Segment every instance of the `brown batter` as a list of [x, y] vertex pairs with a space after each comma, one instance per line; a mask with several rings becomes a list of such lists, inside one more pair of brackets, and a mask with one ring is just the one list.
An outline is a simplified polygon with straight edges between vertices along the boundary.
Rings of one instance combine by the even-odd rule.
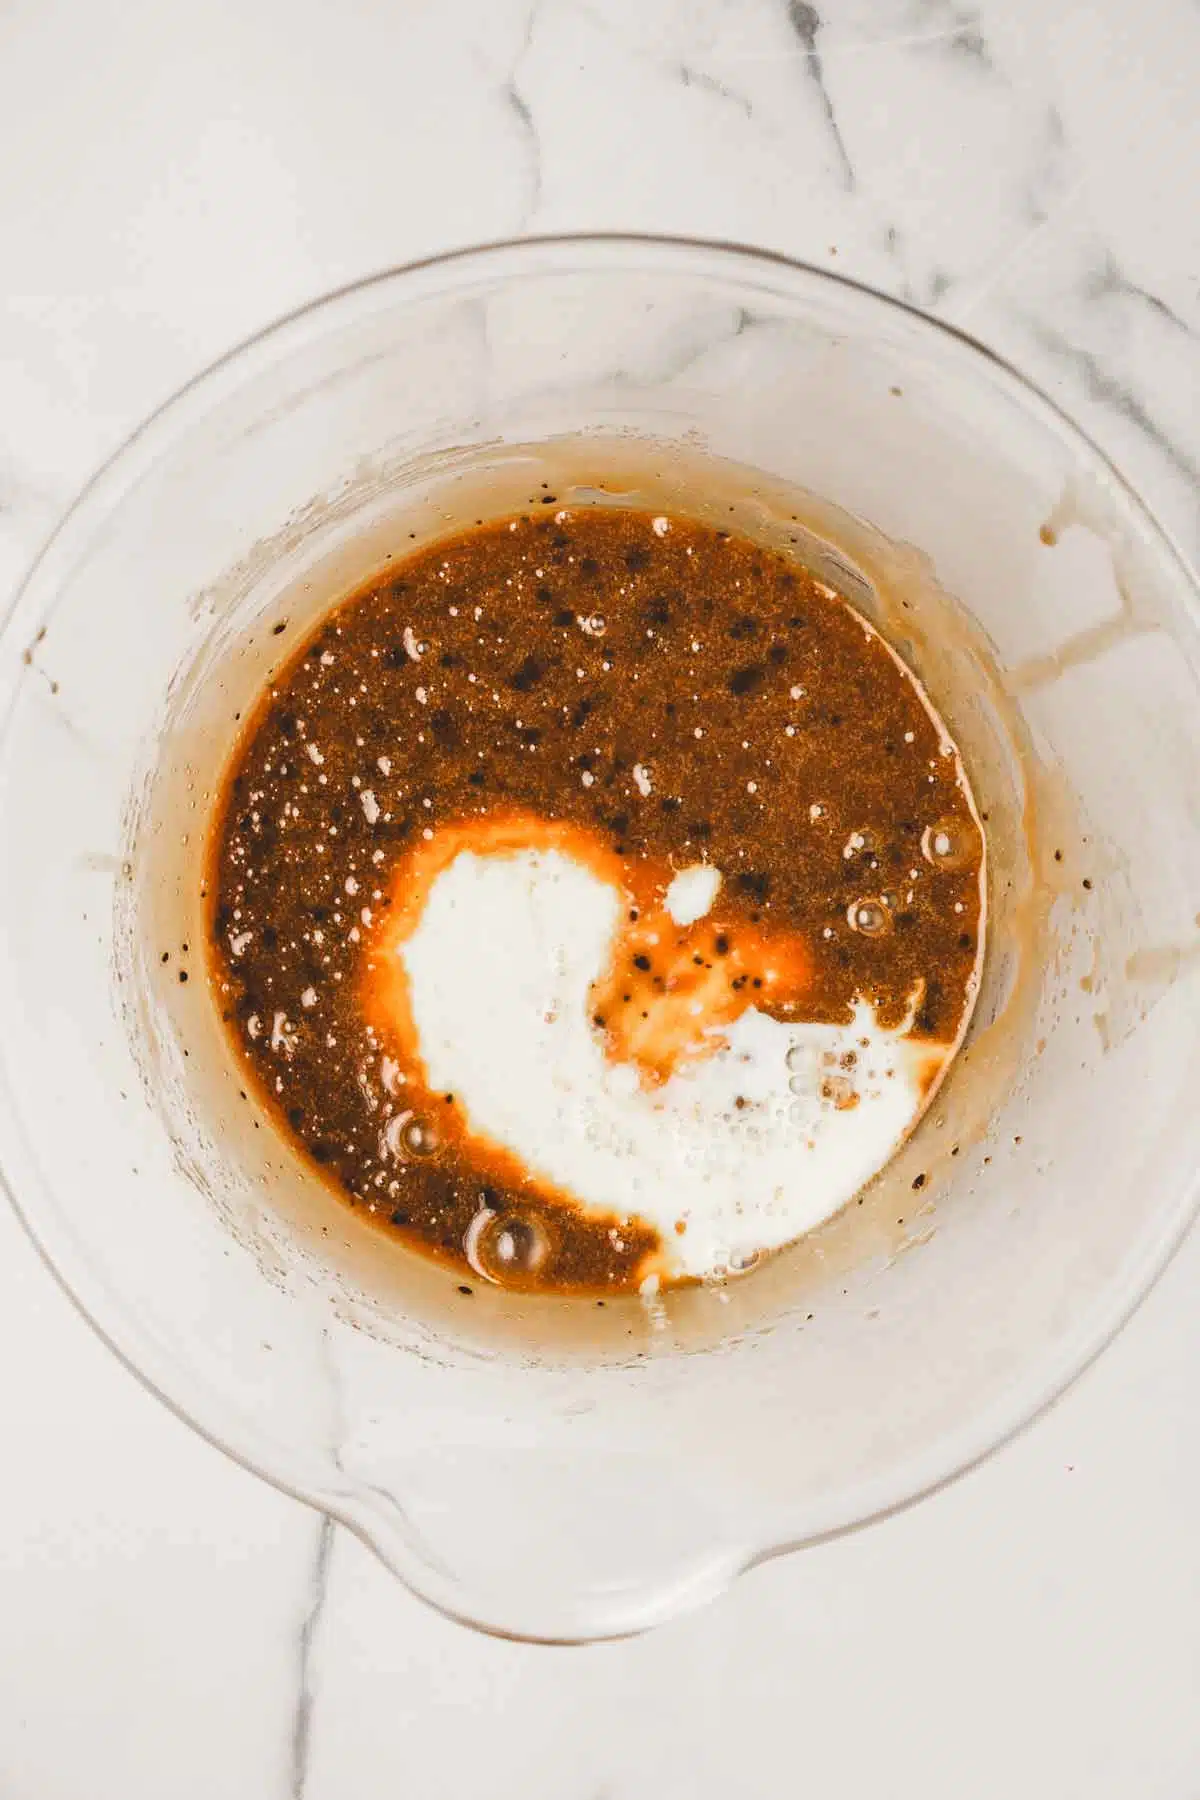
[[[840, 597], [776, 553], [694, 522], [599, 506], [560, 511], [548, 495], [542, 508], [427, 547], [335, 608], [276, 677], [244, 731], [212, 826], [210, 875], [212, 980], [235, 1042], [279, 1124], [349, 1203], [427, 1251], [507, 1283], [601, 1294], [636, 1285], [659, 1240], [613, 1196], [611, 1216], [584, 1211], [474, 1131], [458, 1098], [428, 1090], [396, 949], [416, 923], [430, 883], [461, 849], [561, 848], [621, 886], [629, 905], [608, 975], [591, 992], [592, 1023], [610, 1058], [633, 1063], [644, 1086], [663, 1082], [749, 1004], [780, 1017], [847, 1023], [856, 996], [871, 1000], [884, 1027], [898, 1026], [919, 990], [918, 1034], [952, 1044], [969, 1007], [978, 948], [982, 839], [951, 747], [906, 670]], [[662, 904], [673, 871], [709, 861], [726, 877], [713, 910], [693, 926], [674, 926]]]

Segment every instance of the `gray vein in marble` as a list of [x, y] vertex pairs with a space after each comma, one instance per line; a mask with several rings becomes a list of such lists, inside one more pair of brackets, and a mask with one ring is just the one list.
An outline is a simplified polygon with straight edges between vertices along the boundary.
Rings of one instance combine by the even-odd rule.
[[920, 305], [920, 300], [911, 277], [901, 232], [895, 224], [888, 224], [883, 231], [882, 246], [886, 255], [895, 266], [896, 276], [894, 287], [888, 290], [910, 305]]
[[1085, 291], [1089, 298], [1126, 297], [1138, 301], [1187, 337], [1194, 337], [1197, 331], [1159, 296], [1129, 279], [1122, 271], [1111, 253], [1107, 253], [1101, 266], [1086, 282]]
[[954, 287], [954, 280], [945, 270], [935, 267], [931, 270], [927, 281], [922, 287], [914, 280], [907, 258], [902, 234], [893, 223], [885, 228], [883, 235], [883, 249], [895, 266], [897, 273], [895, 284], [889, 291], [912, 306], [927, 310], [934, 308]]
[[315, 1694], [312, 1675], [314, 1645], [327, 1601], [335, 1525], [329, 1516], [321, 1515], [309, 1592], [309, 1603], [301, 1627], [298, 1646], [296, 1697], [291, 1733], [290, 1756], [290, 1800], [304, 1800], [307, 1787], [311, 1745], [311, 1728]]
[[835, 151], [842, 184], [848, 193], [854, 193], [857, 184], [854, 169], [848, 154], [825, 78], [822, 56], [816, 47], [817, 36], [822, 27], [821, 17], [808, 0], [787, 0], [787, 16], [792, 29], [799, 39], [807, 60], [808, 72], [817, 94]]
[[[524, 154], [528, 176], [529, 194], [514, 227], [518, 234], [528, 230], [541, 201], [543, 188], [542, 153], [539, 133], [528, 101], [522, 89], [520, 78], [521, 66], [531, 47], [542, 0], [535, 0], [527, 13], [520, 43], [510, 65], [499, 86], [500, 98], [514, 120]], [[477, 65], [486, 60], [477, 53], [471, 53]], [[490, 71], [495, 76], [494, 66]]]
[[991, 60], [988, 54], [985, 41], [977, 28], [965, 26], [960, 29], [951, 31], [945, 40], [949, 49], [953, 52], [979, 62], [987, 67], [991, 67]]
[[1200, 485], [1200, 464], [1181, 447], [1152, 415], [1141, 400], [1091, 352], [1072, 344], [1057, 331], [1026, 316], [1022, 322], [1042, 349], [1072, 371], [1089, 397], [1122, 417], [1145, 437], [1174, 469], [1194, 485]]
[[747, 96], [731, 88], [723, 82], [686, 62], [677, 64], [678, 77], [684, 86], [705, 91], [734, 106], [749, 119], [753, 113], [753, 103]]
[[957, 56], [975, 62], [990, 70], [993, 66], [980, 25], [979, 13], [975, 10], [964, 10], [943, 0], [924, 0], [919, 9], [925, 15], [938, 18], [940, 24], [926, 41], [932, 45], [943, 46]]
[[539, 136], [529, 107], [514, 79], [510, 79], [502, 90], [504, 98], [516, 117], [525, 135], [527, 156], [530, 173], [530, 194], [521, 223], [521, 229], [526, 229], [541, 200], [542, 186], [541, 154]]
[[[704, 92], [733, 107], [747, 118], [753, 117], [753, 102], [750, 97], [701, 67], [694, 59], [682, 58], [670, 61], [644, 48], [639, 42], [626, 38], [623, 33], [619, 39], [623, 50], [643, 63], [669, 73], [683, 86]], [[589, 22], [597, 31], [612, 37], [616, 36], [612, 20], [601, 10], [588, 4], [586, 0], [577, 0], [574, 11]]]
[[[948, 46], [959, 53], [973, 55], [990, 68], [991, 64], [983, 38], [969, 23], [976, 15], [955, 15], [955, 22], [931, 30], [901, 33], [889, 36], [824, 39], [819, 54], [823, 64], [828, 64], [880, 52]], [[731, 62], [777, 62], [781, 56], [808, 57], [815, 53], [801, 46], [787, 52], [776, 49], [750, 50], [731, 47], [726, 51], [722, 45], [724, 60]]]
[[[290, 1800], [303, 1800], [307, 1784], [313, 1715], [316, 1702], [314, 1675], [314, 1647], [326, 1606], [336, 1525], [331, 1516], [320, 1515], [306, 1610], [301, 1623], [297, 1645], [295, 1698], [290, 1739]], [[322, 1328], [318, 1338], [318, 1360], [323, 1366], [327, 1384], [328, 1423], [327, 1438], [332, 1461], [341, 1470], [347, 1423], [343, 1384], [330, 1331]]]
[[1066, 151], [1066, 135], [1061, 115], [1055, 105], [1048, 105], [1044, 111], [1035, 164], [1025, 183], [1022, 198], [1031, 225], [1040, 225], [1054, 212], [1062, 192]]

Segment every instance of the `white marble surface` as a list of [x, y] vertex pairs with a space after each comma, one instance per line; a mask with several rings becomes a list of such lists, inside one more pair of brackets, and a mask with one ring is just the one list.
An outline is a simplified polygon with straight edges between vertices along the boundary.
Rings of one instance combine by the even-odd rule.
[[[379, 266], [484, 237], [578, 227], [659, 229], [753, 240], [865, 278], [965, 325], [1038, 378], [1118, 458], [1194, 556], [1200, 548], [1200, 107], [1200, 13], [1192, 0], [855, 0], [722, 0], [237, 0], [10, 0], [0, 18], [0, 583], [13, 583], [73, 489], [139, 418], [207, 360], [284, 308]], [[1194, 1238], [1120, 1341], [1052, 1414], [984, 1469], [901, 1519], [761, 1573], [708, 1613], [638, 1642], [564, 1654], [471, 1637], [421, 1609], [357, 1545], [207, 1449], [137, 1387], [81, 1325], [5, 1210], [0, 1209], [0, 1794], [4, 1800], [335, 1800], [399, 1793], [425, 1800], [757, 1800], [799, 1790], [832, 1800], [920, 1793], [928, 1800], [1195, 1800], [1200, 1793], [1200, 1243]]]

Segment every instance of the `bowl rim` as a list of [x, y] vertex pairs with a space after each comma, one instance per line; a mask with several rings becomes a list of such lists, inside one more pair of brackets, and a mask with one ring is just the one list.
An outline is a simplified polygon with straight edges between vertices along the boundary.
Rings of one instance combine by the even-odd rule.
[[[1043, 1414], [1110, 1343], [1158, 1280], [1200, 1210], [1200, 1168], [1157, 1216], [1110, 1282], [1048, 1359], [1039, 1358], [971, 1422], [883, 1478], [847, 1490], [808, 1521], [802, 1534], [748, 1547], [737, 1558], [725, 1558], [691, 1598], [672, 1591], [634, 1617], [573, 1636], [518, 1630], [472, 1612], [468, 1596], [436, 1589], [382, 1538], [377, 1503], [353, 1481], [331, 1486], [328, 1465], [314, 1466], [237, 1414], [235, 1424], [219, 1429], [206, 1419], [207, 1380], [187, 1395], [186, 1365], [150, 1340], [106, 1281], [91, 1278], [85, 1259], [28, 1205], [13, 1160], [41, 1179], [9, 1078], [14, 1038], [0, 1033], [0, 1185], [46, 1266], [97, 1335], [141, 1383], [201, 1437], [278, 1488], [332, 1516], [369, 1544], [413, 1590], [448, 1615], [498, 1635], [545, 1641], [591, 1641], [644, 1629], [725, 1587], [740, 1572], [794, 1550], [861, 1530], [939, 1491], [1002, 1448]], [[446, 293], [512, 257], [519, 273], [598, 268], [624, 257], [634, 266], [686, 269], [703, 260], [714, 277], [800, 282], [855, 297], [955, 346], [1102, 472], [1176, 578], [1200, 627], [1200, 580], [1176, 539], [1106, 452], [1064, 409], [1012, 363], [962, 328], [853, 277], [776, 251], [721, 239], [629, 232], [565, 233], [500, 239], [440, 252], [345, 283], [276, 317], [202, 368], [134, 427], [85, 482], [47, 537], [0, 613], [0, 749], [6, 744], [22, 684], [22, 650], [52, 613], [60, 582], [122, 500], [208, 409], [238, 388], [260, 358], [285, 355], [296, 341], [397, 289]]]

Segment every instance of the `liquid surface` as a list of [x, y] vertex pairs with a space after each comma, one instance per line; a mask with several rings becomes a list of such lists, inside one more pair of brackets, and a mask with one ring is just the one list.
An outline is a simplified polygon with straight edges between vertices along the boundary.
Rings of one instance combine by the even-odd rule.
[[548, 506], [427, 547], [338, 607], [279, 671], [243, 733], [213, 825], [209, 887], [213, 986], [236, 1044], [279, 1124], [351, 1206], [462, 1270], [464, 1280], [603, 1293], [740, 1272], [844, 1206], [883, 1165], [919, 1117], [966, 1027], [982, 954], [982, 837], [956, 751], [909, 672], [841, 597], [774, 552], [686, 519], [596, 507], [559, 510]]

